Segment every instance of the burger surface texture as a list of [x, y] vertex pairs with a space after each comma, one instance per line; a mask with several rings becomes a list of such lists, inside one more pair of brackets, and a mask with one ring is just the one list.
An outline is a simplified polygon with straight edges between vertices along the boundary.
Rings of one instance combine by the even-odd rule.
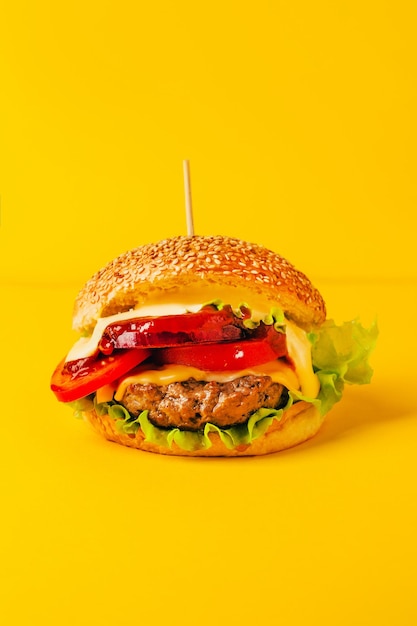
[[224, 383], [199, 381], [192, 379], [163, 386], [152, 384], [143, 385], [133, 384], [128, 386], [121, 402], [132, 415], [137, 416], [143, 411], [149, 410], [148, 418], [154, 425], [164, 428], [181, 428], [195, 431], [203, 428], [207, 422], [220, 427], [229, 427], [246, 422], [253, 413], [262, 407], [277, 409], [285, 405], [288, 398], [283, 386], [277, 383], [273, 383], [270, 377], [249, 375]]

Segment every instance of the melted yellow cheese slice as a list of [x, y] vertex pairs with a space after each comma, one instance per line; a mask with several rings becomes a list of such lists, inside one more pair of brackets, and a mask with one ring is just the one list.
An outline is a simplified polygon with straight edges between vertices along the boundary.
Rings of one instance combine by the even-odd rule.
[[284, 360], [277, 360], [262, 365], [237, 371], [205, 371], [192, 367], [181, 365], [166, 365], [156, 368], [149, 368], [149, 366], [139, 366], [134, 373], [121, 380], [116, 390], [115, 397], [115, 401], [120, 401], [123, 397], [128, 385], [137, 384], [155, 384], [161, 386], [176, 382], [181, 382], [192, 378], [199, 381], [213, 381], [225, 383], [240, 377], [249, 375], [264, 376], [270, 376], [273, 381], [281, 384], [291, 390], [298, 390], [300, 386], [299, 380], [293, 369]]
[[302, 393], [307, 397], [313, 399], [317, 397], [320, 389], [319, 379], [313, 370], [311, 351], [311, 345], [305, 332], [294, 324], [287, 321], [285, 325], [286, 327], [286, 336], [288, 353], [295, 367], [300, 384]]

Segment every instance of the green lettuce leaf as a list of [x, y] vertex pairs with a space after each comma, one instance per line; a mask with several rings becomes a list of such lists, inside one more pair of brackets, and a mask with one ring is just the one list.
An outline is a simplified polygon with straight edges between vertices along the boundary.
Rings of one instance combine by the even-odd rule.
[[217, 433], [226, 447], [232, 449], [240, 445], [249, 444], [254, 440], [260, 437], [267, 430], [274, 420], [280, 420], [285, 410], [291, 406], [294, 400], [291, 393], [286, 406], [280, 409], [262, 408], [253, 413], [246, 423], [237, 425], [230, 428], [224, 429], [210, 423], [205, 424], [204, 430], [198, 431], [185, 431], [177, 428], [163, 429], [152, 424], [148, 418], [148, 411], [144, 411], [136, 417], [131, 416], [123, 406], [113, 401], [99, 404], [94, 401], [94, 407], [98, 414], [107, 414], [116, 421], [116, 427], [118, 431], [128, 434], [134, 434], [141, 428], [145, 436], [145, 440], [161, 446], [171, 448], [174, 441], [182, 449], [190, 451], [209, 448], [212, 444], [209, 434], [213, 432]]
[[90, 410], [94, 407], [94, 400], [95, 394], [93, 395], [87, 396], [75, 401], [66, 404], [73, 409], [74, 415], [77, 419], [83, 418], [83, 412]]
[[[277, 332], [285, 332], [285, 319], [284, 312], [278, 307], [271, 307], [269, 312], [262, 320], [265, 325], [273, 325]], [[236, 317], [241, 318], [243, 317], [243, 311], [251, 313], [252, 309], [247, 302], [241, 302], [236, 310], [233, 311]], [[245, 317], [243, 324], [248, 330], [252, 330], [260, 325], [260, 320], [252, 318], [250, 314], [249, 317]], [[225, 305], [222, 300], [217, 299], [205, 303], [204, 306], [210, 305], [216, 307], [218, 310], [222, 310]]]
[[373, 322], [369, 329], [364, 328], [359, 321], [356, 319], [338, 326], [331, 320], [326, 321], [316, 333], [309, 334], [309, 338], [312, 344], [312, 356], [313, 366], [320, 382], [320, 390], [318, 398], [321, 402], [320, 409], [323, 415], [329, 411], [335, 403], [341, 399], [345, 383], [362, 385], [371, 382], [373, 371], [369, 363], [369, 358], [375, 347], [379, 332], [376, 322]]

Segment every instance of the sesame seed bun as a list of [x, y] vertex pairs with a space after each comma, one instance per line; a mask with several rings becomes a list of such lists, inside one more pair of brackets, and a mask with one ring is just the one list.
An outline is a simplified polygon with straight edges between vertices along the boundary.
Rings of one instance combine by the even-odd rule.
[[96, 273], [85, 285], [76, 298], [73, 317], [73, 328], [80, 332], [88, 332], [93, 329], [98, 319], [149, 303], [162, 293], [175, 292], [182, 288], [204, 289], [205, 301], [217, 297], [217, 290], [226, 288], [230, 290], [242, 290], [256, 298], [262, 297], [265, 302], [282, 308], [285, 314], [303, 328], [308, 330], [323, 323], [326, 317], [325, 304], [320, 294], [307, 277], [280, 255], [262, 246], [223, 236], [179, 236], [151, 244], [147, 244], [122, 254]]
[[228, 457], [265, 455], [284, 450], [306, 441], [314, 436], [320, 428], [324, 419], [316, 407], [305, 401], [295, 403], [290, 409], [285, 411], [280, 421], [274, 421], [265, 433], [250, 444], [245, 446], [241, 446], [231, 449], [227, 448], [216, 433], [210, 433], [211, 447], [192, 451], [182, 449], [173, 442], [171, 448], [146, 441], [143, 431], [139, 429], [136, 434], [126, 434], [118, 432], [115, 421], [107, 415], [99, 415], [93, 410], [84, 413], [84, 417], [92, 426], [94, 430], [108, 440], [119, 444], [137, 449], [166, 455], [202, 457]]

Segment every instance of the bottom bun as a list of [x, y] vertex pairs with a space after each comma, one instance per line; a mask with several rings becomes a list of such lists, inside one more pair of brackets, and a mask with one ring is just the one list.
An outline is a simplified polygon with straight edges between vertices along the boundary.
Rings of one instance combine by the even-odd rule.
[[84, 412], [85, 419], [91, 424], [95, 431], [109, 440], [133, 448], [164, 455], [213, 457], [250, 456], [269, 454], [287, 449], [308, 440], [316, 434], [322, 425], [324, 418], [316, 407], [304, 401], [300, 401], [284, 412], [281, 420], [275, 420], [264, 434], [249, 444], [238, 446], [232, 449], [227, 448], [217, 433], [210, 433], [211, 447], [192, 451], [182, 449], [174, 441], [171, 448], [161, 446], [145, 440], [145, 436], [141, 428], [134, 434], [127, 434], [117, 431], [116, 421], [107, 415], [99, 415], [93, 410]]

